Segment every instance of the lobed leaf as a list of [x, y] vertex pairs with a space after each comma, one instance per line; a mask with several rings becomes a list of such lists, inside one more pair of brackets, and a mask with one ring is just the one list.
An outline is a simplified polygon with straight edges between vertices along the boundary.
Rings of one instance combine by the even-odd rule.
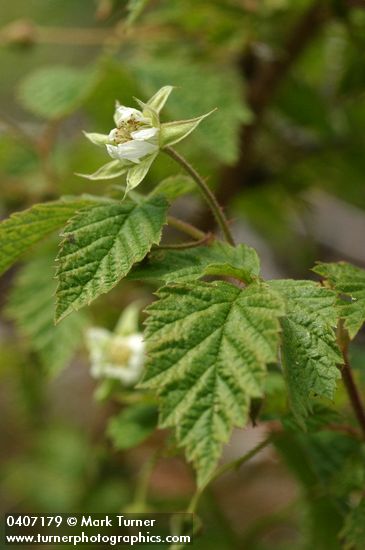
[[239, 278], [245, 282], [249, 282], [258, 276], [260, 271], [260, 263], [256, 251], [252, 248], [244, 244], [234, 247], [224, 243], [216, 242], [210, 246], [202, 247], [181, 251], [175, 250], [157, 251], [150, 254], [147, 262], [139, 266], [128, 276], [132, 279], [153, 280], [161, 280], [167, 283], [189, 281], [197, 279], [205, 275], [227, 275]]
[[336, 263], [318, 263], [312, 270], [325, 278], [330, 286], [335, 289], [339, 296], [338, 304], [340, 315], [344, 320], [344, 325], [348, 332], [351, 339], [355, 337], [365, 321], [365, 270], [345, 262], [340, 262]]
[[163, 224], [165, 223], [168, 204], [163, 197], [151, 197], [138, 203], [114, 201], [104, 201], [82, 211], [70, 220], [63, 234], [64, 239], [57, 259], [58, 263], [57, 275], [59, 282], [57, 292], [56, 321], [59, 321], [73, 310], [77, 310], [90, 303], [100, 295], [109, 291], [127, 274], [135, 262], [142, 260], [153, 245], [159, 242]]
[[142, 386], [155, 390], [160, 398], [160, 426], [165, 427], [174, 426], [178, 444], [184, 447], [188, 460], [192, 461], [198, 473], [198, 482], [200, 486], [207, 481], [218, 460], [222, 446], [228, 439], [234, 426], [243, 426], [247, 420], [251, 398], [262, 396], [267, 363], [276, 361], [280, 327], [278, 317], [284, 313], [281, 299], [263, 283], [254, 283], [244, 290], [225, 282], [219, 281], [212, 283], [195, 283], [166, 287], [158, 292], [160, 299], [149, 307], [146, 333], [147, 351], [149, 359]]
[[311, 409], [310, 397], [319, 396], [332, 399], [336, 388], [336, 380], [341, 377], [337, 364], [342, 363], [342, 358], [337, 346], [335, 330], [337, 323], [337, 312], [335, 306], [336, 297], [334, 292], [311, 281], [277, 280], [269, 282], [270, 287], [282, 296], [286, 304], [286, 316], [281, 319], [282, 331], [282, 361], [286, 376], [291, 406], [296, 417], [301, 423]]
[[57, 201], [35, 205], [24, 211], [15, 213], [5, 220], [0, 225], [0, 274], [7, 270], [26, 250], [46, 236], [62, 226], [79, 210], [88, 205], [91, 201], [88, 199], [79, 198], [81, 199], [62, 199]]

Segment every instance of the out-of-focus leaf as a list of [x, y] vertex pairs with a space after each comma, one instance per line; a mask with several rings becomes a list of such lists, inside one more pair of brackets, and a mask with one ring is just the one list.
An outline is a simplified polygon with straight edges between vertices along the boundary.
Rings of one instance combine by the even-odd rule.
[[343, 547], [344, 550], [363, 550], [364, 546], [365, 538], [365, 498], [363, 498], [359, 504], [349, 513], [345, 521], [344, 527], [341, 533], [341, 538], [345, 539], [345, 543]]
[[138, 404], [129, 407], [118, 415], [110, 419], [107, 429], [107, 434], [111, 439], [115, 447], [120, 450], [127, 449], [137, 446], [147, 438], [156, 428], [158, 415], [156, 405]]
[[171, 176], [166, 178], [162, 181], [150, 192], [150, 196], [160, 195], [164, 195], [168, 201], [172, 201], [180, 197], [193, 191], [196, 187], [195, 183], [191, 177], [180, 174], [181, 175]]
[[135, 63], [132, 68], [145, 87], [147, 96], [167, 82], [179, 87], [171, 97], [165, 109], [169, 120], [181, 120], [190, 118], [218, 107], [217, 112], [202, 125], [199, 131], [199, 143], [213, 153], [218, 160], [229, 163], [235, 161], [239, 152], [239, 130], [242, 123], [247, 123], [253, 118], [243, 100], [242, 82], [239, 76], [231, 70], [223, 67], [200, 66], [183, 59], [174, 60], [168, 57], [160, 61], [152, 60], [142, 63]]
[[30, 347], [38, 353], [47, 372], [54, 374], [67, 365], [81, 341], [87, 318], [83, 313], [75, 312], [66, 319], [64, 323], [54, 326], [54, 296], [56, 289], [54, 258], [56, 253], [39, 256], [29, 262], [19, 273], [14, 283], [14, 287], [10, 295], [7, 310], [8, 316], [14, 320], [20, 332], [27, 340]]
[[32, 113], [43, 118], [50, 119], [57, 119], [68, 115], [78, 108], [90, 93], [97, 82], [98, 74], [94, 68], [78, 68], [63, 66], [52, 66], [50, 67], [43, 67], [28, 75], [20, 82], [18, 89], [18, 98], [23, 107]]

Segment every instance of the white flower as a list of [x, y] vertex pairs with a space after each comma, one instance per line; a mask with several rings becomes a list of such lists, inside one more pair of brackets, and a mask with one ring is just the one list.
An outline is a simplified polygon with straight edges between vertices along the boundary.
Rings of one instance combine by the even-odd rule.
[[119, 143], [118, 142], [118, 129], [114, 128], [109, 135], [110, 141], [116, 143], [116, 145], [106, 144], [107, 151], [112, 158], [122, 160], [127, 160], [138, 164], [142, 158], [154, 153], [158, 150], [158, 144], [147, 140], [155, 137], [158, 133], [158, 128], [145, 128], [129, 133], [132, 139]]
[[108, 136], [110, 142], [105, 145], [109, 154], [113, 159], [126, 160], [138, 164], [144, 158], [157, 152], [159, 147], [158, 140], [159, 128], [153, 125], [152, 117], [148, 117], [148, 114], [145, 115], [140, 111], [136, 109], [117, 105], [114, 117], [117, 127], [111, 130]]
[[143, 369], [145, 356], [144, 353], [144, 341], [141, 333], [136, 333], [125, 336], [119, 335], [102, 328], [93, 327], [88, 330], [86, 336], [86, 340], [89, 352], [91, 363], [91, 373], [94, 378], [108, 378], [119, 379], [126, 386], [134, 385], [140, 379]]
[[107, 134], [91, 133], [84, 133], [87, 138], [96, 145], [106, 147], [107, 152], [113, 160], [101, 167], [93, 174], [77, 174], [83, 177], [93, 180], [98, 180], [115, 178], [126, 174], [126, 181], [125, 196], [142, 182], [160, 150], [168, 146], [174, 145], [184, 139], [197, 128], [201, 121], [213, 112], [191, 119], [164, 123], [160, 122], [159, 115], [173, 89], [173, 86], [164, 86], [145, 103], [137, 99], [138, 104], [141, 110], [117, 104], [114, 115], [114, 120], [116, 127]]

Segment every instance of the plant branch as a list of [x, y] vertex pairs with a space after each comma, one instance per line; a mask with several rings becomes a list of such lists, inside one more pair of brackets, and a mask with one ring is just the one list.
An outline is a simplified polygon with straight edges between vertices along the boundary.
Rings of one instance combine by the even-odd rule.
[[226, 473], [231, 470], [237, 470], [245, 463], [253, 457], [268, 445], [272, 442], [272, 433], [269, 436], [244, 455], [238, 458], [219, 467], [206, 483], [194, 494], [187, 509], [187, 513], [194, 513], [196, 509], [200, 499], [207, 486]]
[[169, 244], [162, 244], [156, 245], [155, 249], [162, 250], [181, 250], [193, 248], [198, 247], [205, 244], [209, 244], [209, 243], [212, 239], [212, 234], [208, 233], [201, 239], [197, 240], [188, 242]]
[[228, 243], [234, 246], [234, 240], [227, 220], [220, 205], [219, 204], [215, 196], [204, 180], [187, 160], [171, 147], [166, 147], [162, 150], [165, 152], [186, 170], [191, 176], [197, 184], [201, 192], [221, 229]]
[[194, 226], [173, 216], [168, 216], [167, 220], [169, 225], [182, 232], [188, 235], [194, 239], [199, 240], [206, 238], [207, 233], [200, 230]]
[[347, 333], [341, 321], [338, 330], [338, 341], [342, 354], [344, 362], [341, 370], [342, 378], [350, 400], [350, 402], [362, 432], [364, 438], [365, 440], [365, 408], [354, 378], [350, 364], [348, 351], [349, 343], [349, 338]]
[[[331, 14], [327, 1], [315, 0], [301, 16], [285, 40], [280, 52], [275, 58], [268, 60], [261, 60], [250, 45], [242, 55], [238, 65], [245, 83], [246, 93], [244, 98], [254, 115], [254, 120], [250, 124], [242, 125], [240, 133], [240, 157], [234, 166], [225, 167], [222, 172], [219, 185], [216, 193], [218, 202], [225, 207], [237, 193], [247, 186], [259, 183], [267, 177], [267, 169], [257, 162], [255, 151], [256, 138], [261, 128], [263, 119], [267, 109], [272, 102], [279, 87], [303, 52], [320, 31], [329, 19]], [[206, 209], [202, 214], [202, 225], [204, 229], [211, 229], [215, 226], [210, 212]]]

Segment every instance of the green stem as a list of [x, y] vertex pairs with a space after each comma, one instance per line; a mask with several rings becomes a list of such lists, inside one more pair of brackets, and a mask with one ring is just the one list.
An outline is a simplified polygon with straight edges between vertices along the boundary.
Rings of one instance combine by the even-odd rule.
[[162, 150], [183, 167], [186, 171], [194, 180], [197, 184], [202, 194], [210, 208], [228, 243], [234, 246], [235, 245], [233, 237], [227, 220], [220, 205], [219, 204], [215, 196], [207, 185], [204, 180], [188, 161], [175, 150], [170, 147], [166, 147]]
[[[244, 464], [269, 444], [272, 442], [273, 435], [271, 433], [268, 437], [244, 455], [234, 460], [223, 465], [215, 471], [215, 472], [203, 486], [199, 488], [193, 496], [186, 510], [186, 513], [193, 514], [195, 513], [201, 497], [204, 492], [209, 485], [218, 478], [230, 470], [237, 470]], [[185, 544], [174, 544], [170, 546], [170, 550], [179, 550], [183, 548]]]
[[198, 247], [205, 244], [208, 244], [212, 237], [212, 235], [208, 233], [204, 238], [197, 240], [188, 242], [169, 244], [164, 244], [156, 245], [155, 249], [160, 250], [171, 250], [169, 249], [176, 250], [180, 250], [193, 248]]
[[198, 491], [194, 495], [191, 500], [187, 510], [188, 513], [194, 513], [199, 502], [200, 498], [207, 487], [209, 485], [214, 481], [226, 473], [231, 470], [237, 470], [244, 464], [269, 444], [271, 443], [272, 439], [272, 435], [268, 437], [244, 455], [232, 461], [222, 465]]
[[182, 232], [188, 235], [194, 239], [199, 240], [206, 238], [207, 234], [200, 230], [194, 226], [173, 216], [168, 216], [167, 220], [168, 224]]
[[156, 451], [144, 464], [140, 473], [139, 478], [134, 497], [132, 505], [133, 510], [139, 513], [143, 513], [146, 509], [147, 497], [151, 476], [153, 472], [157, 462], [160, 456], [160, 452]]

